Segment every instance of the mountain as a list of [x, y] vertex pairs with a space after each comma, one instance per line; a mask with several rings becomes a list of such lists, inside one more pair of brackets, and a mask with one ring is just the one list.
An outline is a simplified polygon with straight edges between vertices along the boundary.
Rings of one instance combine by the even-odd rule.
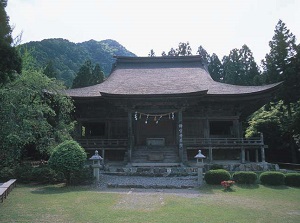
[[48, 63], [51, 61], [57, 74], [57, 78], [63, 81], [67, 87], [71, 86], [76, 74], [81, 66], [86, 60], [90, 59], [94, 64], [99, 63], [106, 76], [110, 73], [112, 66], [116, 59], [112, 56], [137, 56], [129, 51], [124, 47], [116, 41], [111, 39], [99, 41], [91, 40], [85, 42], [79, 43], [74, 43], [65, 39], [57, 38], [55, 39], [47, 39], [40, 41], [34, 41], [26, 43], [21, 45], [21, 49], [26, 49], [30, 51], [32, 55], [36, 60], [37, 64], [36, 65], [41, 68], [45, 68]]

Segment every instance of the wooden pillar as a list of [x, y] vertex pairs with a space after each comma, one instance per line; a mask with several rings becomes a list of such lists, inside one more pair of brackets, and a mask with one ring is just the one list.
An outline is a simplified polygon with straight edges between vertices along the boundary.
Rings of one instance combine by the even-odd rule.
[[102, 149], [102, 156], [103, 160], [102, 161], [104, 165], [105, 163], [105, 149]]
[[255, 162], [258, 163], [258, 149], [256, 149], [255, 152]]
[[242, 122], [239, 122], [239, 137], [242, 138], [243, 138], [244, 135]]
[[212, 147], [209, 147], [209, 162], [212, 163], [213, 162], [213, 158]]
[[264, 162], [265, 162], [265, 157], [264, 142], [263, 133], [260, 134], [261, 142], [261, 161]]
[[131, 162], [132, 155], [133, 141], [133, 136], [132, 121], [132, 111], [128, 111], [128, 162]]
[[243, 146], [241, 149], [241, 163], [245, 163], [245, 150]]
[[261, 146], [261, 162], [265, 162], [265, 153], [264, 146]]
[[[209, 139], [210, 137], [210, 130], [209, 121], [207, 117], [206, 118], [205, 120], [204, 118], [203, 125], [203, 134], [204, 138]], [[213, 161], [213, 154], [212, 150], [213, 151], [212, 147], [209, 146], [209, 153], [208, 160], [211, 164]]]
[[246, 158], [247, 156], [247, 162], [250, 162], [250, 151], [248, 150], [246, 151], [247, 155]]
[[204, 121], [203, 126], [203, 132], [204, 138], [209, 138], [210, 134], [208, 133], [210, 132], [209, 125], [209, 121], [207, 117]]
[[179, 157], [180, 161], [183, 162], [183, 133], [182, 116], [182, 112], [181, 109], [178, 113], [178, 140]]
[[108, 139], [112, 139], [111, 125], [111, 121], [109, 120], [105, 123], [107, 124], [106, 129], [107, 133], [106, 134]]
[[234, 135], [234, 137], [239, 138], [241, 138], [240, 129], [239, 121], [236, 119], [234, 120], [233, 121], [233, 127], [234, 131], [233, 129]]

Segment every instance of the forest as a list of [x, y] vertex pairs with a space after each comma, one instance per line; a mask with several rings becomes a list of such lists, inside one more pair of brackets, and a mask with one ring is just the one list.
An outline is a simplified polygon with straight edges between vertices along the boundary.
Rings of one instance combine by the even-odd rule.
[[[9, 18], [5, 10], [7, 0], [0, 0], [0, 150], [0, 167], [10, 166], [28, 159], [40, 160], [47, 159], [54, 147], [65, 140], [72, 138], [72, 133], [75, 123], [72, 117], [74, 106], [72, 100], [60, 93], [66, 88], [86, 86], [102, 82], [109, 73], [114, 60], [113, 55], [124, 56], [136, 56], [112, 39], [98, 42], [93, 40], [78, 44], [61, 39], [49, 39], [38, 42], [16, 45], [11, 33], [12, 29], [9, 24]], [[250, 116], [244, 126], [245, 137], [251, 137], [263, 132], [265, 137], [265, 142], [269, 147], [266, 152], [267, 162], [299, 163], [300, 155], [300, 45], [296, 43], [296, 38], [282, 20], [275, 24], [274, 37], [269, 42], [269, 51], [259, 66], [256, 62], [250, 49], [246, 44], [239, 49], [234, 49], [221, 59], [215, 54], [209, 55], [203, 47], [199, 46], [197, 53], [202, 56], [213, 79], [223, 83], [243, 85], [261, 85], [282, 82], [281, 89], [272, 101]], [[192, 51], [188, 42], [181, 42], [178, 46], [162, 53], [161, 56], [189, 56]], [[148, 56], [155, 56], [155, 52], [151, 50]]]

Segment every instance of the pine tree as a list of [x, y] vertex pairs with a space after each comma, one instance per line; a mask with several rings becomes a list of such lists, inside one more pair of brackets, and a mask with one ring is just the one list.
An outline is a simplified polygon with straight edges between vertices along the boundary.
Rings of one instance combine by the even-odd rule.
[[218, 57], [214, 52], [210, 58], [210, 62], [208, 66], [208, 70], [210, 74], [213, 79], [214, 80], [219, 82], [223, 82], [224, 76], [224, 69], [222, 64]]
[[272, 39], [269, 43], [270, 48], [270, 52], [266, 55], [264, 60], [262, 61], [264, 72], [265, 77], [266, 75], [266, 83], [273, 83], [285, 80], [289, 76], [288, 69], [290, 63], [290, 59], [296, 54], [296, 46], [295, 41], [296, 41], [295, 37], [280, 19], [275, 28], [275, 33]]
[[72, 88], [77, 88], [89, 86], [91, 85], [89, 83], [92, 78], [92, 70], [93, 70], [91, 61], [89, 60], [87, 60], [80, 68], [75, 78], [74, 77]]
[[96, 64], [94, 68], [93, 67], [92, 62], [89, 60], [87, 60], [80, 68], [73, 82], [72, 88], [77, 88], [91, 86], [97, 84], [98, 84], [104, 81], [104, 74], [99, 64]]
[[150, 57], [155, 57], [155, 53], [153, 49], [151, 49], [148, 55]]
[[177, 55], [175, 49], [173, 48], [172, 47], [168, 53], [168, 56], [176, 56]]
[[253, 85], [258, 82], [256, 79], [260, 77], [260, 75], [258, 67], [254, 59], [253, 55], [251, 51], [247, 45], [243, 45], [241, 49], [235, 49], [231, 50], [229, 56], [224, 56], [223, 58], [224, 74], [224, 82], [226, 83], [240, 85]]
[[266, 83], [273, 83], [283, 81], [282, 85], [278, 93], [276, 98], [279, 103], [283, 102], [287, 109], [287, 114], [284, 118], [286, 119], [285, 123], [287, 123], [285, 133], [283, 137], [287, 139], [292, 156], [292, 161], [297, 163], [297, 150], [294, 138], [293, 128], [289, 128], [289, 126], [293, 126], [293, 116], [295, 115], [293, 109], [295, 102], [299, 101], [299, 79], [299, 50], [296, 45], [296, 39], [295, 37], [280, 19], [276, 26], [274, 31], [275, 33], [272, 39], [269, 43], [270, 48], [270, 52], [266, 55], [264, 60], [262, 61]]
[[203, 61], [206, 66], [208, 66], [210, 62], [210, 56], [205, 49], [201, 46], [199, 46], [197, 52], [202, 58]]
[[242, 81], [240, 82], [244, 85], [255, 85], [255, 79], [257, 79], [260, 75], [260, 73], [257, 65], [254, 59], [253, 55], [251, 51], [247, 45], [243, 45], [241, 49], [239, 51], [241, 67], [241, 74], [240, 74]]
[[164, 50], [161, 55], [163, 57], [168, 56]]
[[232, 51], [231, 49], [229, 56], [224, 56], [222, 62], [223, 62], [224, 70], [224, 82], [227, 83], [232, 84], [239, 85], [242, 83], [241, 76], [241, 65], [240, 61], [239, 50], [237, 49], [233, 49]]
[[189, 44], [189, 42], [186, 43], [180, 42], [177, 49], [176, 48], [176, 52], [175, 55], [178, 56], [188, 56], [192, 55], [192, 50]]
[[92, 72], [92, 79], [90, 81], [90, 85], [93, 85], [101, 83], [104, 81], [104, 74], [99, 64], [97, 63], [94, 68]]
[[283, 100], [284, 104], [288, 105], [289, 116], [291, 116], [290, 102], [291, 103], [299, 100], [298, 94], [297, 92], [299, 88], [299, 72], [297, 72], [297, 56], [297, 50], [299, 54], [299, 49], [297, 49], [296, 41], [295, 37], [280, 19], [275, 28], [275, 33], [272, 39], [269, 43], [270, 48], [270, 52], [265, 56], [265, 60], [261, 61], [263, 62], [264, 73], [267, 83], [273, 83], [283, 81], [282, 87], [277, 95], [277, 100]]
[[7, 0], [0, 0], [0, 85], [11, 81], [15, 79], [17, 73], [21, 73], [21, 59], [18, 53], [15, 48], [11, 46], [13, 42], [13, 40], [11, 34], [12, 30], [9, 24], [9, 18], [6, 13], [5, 8], [7, 5]]
[[13, 41], [11, 34], [12, 31], [11, 28], [9, 24], [9, 18], [6, 13], [5, 8], [7, 5], [7, 0], [0, 0], [0, 37], [1, 43], [3, 40], [6, 44], [11, 45]]

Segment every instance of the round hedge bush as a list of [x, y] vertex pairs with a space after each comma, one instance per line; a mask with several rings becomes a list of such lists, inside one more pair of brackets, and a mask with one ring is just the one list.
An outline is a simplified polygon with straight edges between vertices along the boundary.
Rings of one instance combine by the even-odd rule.
[[239, 184], [255, 184], [257, 180], [257, 174], [255, 172], [251, 171], [238, 171], [240, 172], [235, 172], [233, 175], [233, 180]]
[[288, 186], [300, 187], [300, 173], [287, 173], [285, 176], [285, 184]]
[[285, 183], [285, 175], [283, 173], [274, 171], [266, 171], [268, 172], [264, 172], [261, 174], [259, 179], [260, 179], [261, 184], [266, 185], [271, 185], [275, 186], [280, 185], [284, 185]]
[[204, 178], [207, 184], [219, 184], [223, 181], [225, 181], [230, 180], [230, 176], [231, 177], [229, 172], [223, 169], [219, 169], [215, 170], [210, 170], [207, 172], [205, 174]]
[[49, 159], [48, 164], [51, 168], [59, 172], [62, 172], [66, 178], [67, 184], [72, 184], [72, 179], [74, 179], [75, 175], [76, 172], [80, 172], [84, 167], [85, 162], [87, 158], [87, 156], [83, 148], [76, 142], [72, 140], [68, 140], [55, 147], [55, 148]]

